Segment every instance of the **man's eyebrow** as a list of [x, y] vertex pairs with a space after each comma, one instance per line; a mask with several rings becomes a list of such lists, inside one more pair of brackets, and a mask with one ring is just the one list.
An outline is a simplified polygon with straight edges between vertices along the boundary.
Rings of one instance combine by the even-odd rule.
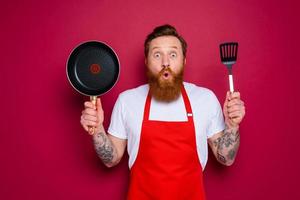
[[[173, 48], [178, 49], [178, 47], [176, 46], [171, 46], [168, 48]], [[152, 50], [159, 48], [162, 48], [157, 46], [155, 47], [153, 47]]]

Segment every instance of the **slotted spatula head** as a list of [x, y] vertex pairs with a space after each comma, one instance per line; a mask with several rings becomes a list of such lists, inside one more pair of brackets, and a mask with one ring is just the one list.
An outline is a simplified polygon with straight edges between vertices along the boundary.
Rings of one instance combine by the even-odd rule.
[[228, 66], [226, 67], [231, 67], [236, 61], [237, 60], [238, 44], [237, 42], [230, 42], [228, 43], [224, 43], [220, 44], [220, 50], [221, 62], [226, 65]]

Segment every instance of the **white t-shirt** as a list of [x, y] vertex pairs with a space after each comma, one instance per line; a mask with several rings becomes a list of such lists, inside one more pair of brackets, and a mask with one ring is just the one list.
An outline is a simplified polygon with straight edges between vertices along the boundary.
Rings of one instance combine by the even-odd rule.
[[[120, 94], [113, 109], [110, 125], [108, 129], [108, 133], [116, 137], [123, 139], [127, 139], [127, 148], [129, 156], [129, 168], [131, 168], [137, 156], [143, 119], [145, 103], [149, 88], [148, 84], [145, 84], [136, 88], [125, 91]], [[222, 110], [219, 101], [211, 90], [201, 87], [199, 87], [193, 84], [184, 82], [184, 86], [188, 96], [192, 109], [195, 129], [197, 149], [198, 156], [203, 169], [204, 171], [208, 156], [208, 151], [207, 138], [212, 137], [214, 134], [224, 130], [225, 126]], [[187, 121], [187, 116], [182, 95], [177, 100], [170, 103], [160, 102], [152, 98], [149, 116], [150, 120], [169, 121]]]

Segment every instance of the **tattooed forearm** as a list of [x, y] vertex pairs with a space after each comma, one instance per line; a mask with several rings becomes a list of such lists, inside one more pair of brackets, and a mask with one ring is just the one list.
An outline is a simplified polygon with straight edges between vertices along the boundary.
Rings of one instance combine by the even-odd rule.
[[93, 139], [95, 149], [98, 155], [105, 165], [110, 166], [112, 166], [117, 157], [117, 153], [113, 145], [105, 133], [101, 132], [95, 135]]
[[238, 150], [240, 142], [240, 137], [238, 129], [230, 129], [226, 127], [222, 136], [221, 136], [214, 141], [214, 145], [217, 149], [217, 160], [226, 165], [231, 165], [233, 162], [236, 156], [236, 154]]

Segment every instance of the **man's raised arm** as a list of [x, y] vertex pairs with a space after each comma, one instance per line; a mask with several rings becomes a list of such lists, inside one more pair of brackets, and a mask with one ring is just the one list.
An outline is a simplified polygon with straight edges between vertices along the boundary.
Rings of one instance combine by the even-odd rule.
[[127, 142], [127, 140], [118, 138], [106, 133], [103, 126], [104, 116], [104, 112], [101, 103], [100, 98], [97, 97], [96, 106], [89, 101], [85, 102], [84, 105], [85, 109], [82, 112], [81, 119], [80, 123], [87, 132], [91, 131], [90, 127], [94, 127], [93, 134], [93, 139], [94, 147], [99, 157], [106, 166], [110, 167], [114, 166], [119, 163], [124, 153]]

